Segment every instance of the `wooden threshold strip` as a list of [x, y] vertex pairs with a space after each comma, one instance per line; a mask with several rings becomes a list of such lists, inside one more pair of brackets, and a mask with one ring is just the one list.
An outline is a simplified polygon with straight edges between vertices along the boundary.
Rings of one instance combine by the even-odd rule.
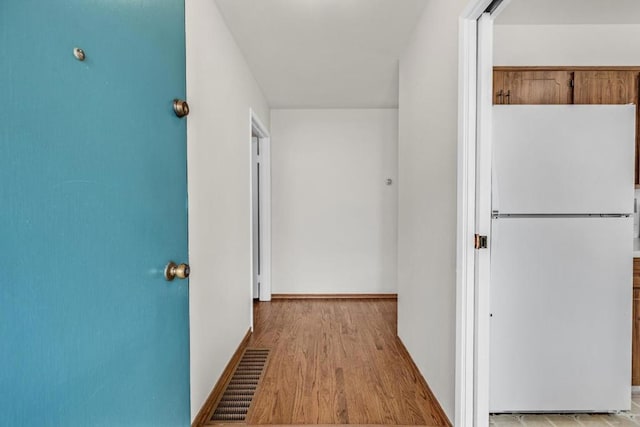
[[238, 364], [247, 346], [252, 334], [251, 329], [249, 329], [225, 368], [221, 376], [217, 382], [200, 410], [192, 423], [192, 427], [204, 427], [210, 419], [211, 413], [222, 396], [228, 383], [231, 379], [236, 367]]
[[388, 299], [397, 300], [397, 293], [380, 293], [374, 294], [370, 293], [356, 294], [351, 294], [343, 293], [341, 294], [272, 294], [272, 300], [292, 300], [315, 299]]

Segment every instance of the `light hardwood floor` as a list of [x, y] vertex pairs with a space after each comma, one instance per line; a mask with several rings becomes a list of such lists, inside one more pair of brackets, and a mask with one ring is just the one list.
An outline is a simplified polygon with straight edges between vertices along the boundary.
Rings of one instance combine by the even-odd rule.
[[256, 348], [269, 348], [271, 352], [265, 373], [247, 417], [247, 424], [368, 424], [445, 426], [449, 425], [442, 411], [396, 336], [396, 300], [286, 300], [255, 304], [254, 332], [248, 346]]

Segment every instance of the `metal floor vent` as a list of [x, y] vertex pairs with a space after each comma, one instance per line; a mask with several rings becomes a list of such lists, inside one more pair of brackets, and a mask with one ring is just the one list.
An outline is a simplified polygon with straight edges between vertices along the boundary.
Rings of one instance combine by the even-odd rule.
[[245, 421], [247, 414], [265, 366], [269, 353], [269, 349], [246, 349], [234, 373], [214, 411], [209, 422], [240, 422]]

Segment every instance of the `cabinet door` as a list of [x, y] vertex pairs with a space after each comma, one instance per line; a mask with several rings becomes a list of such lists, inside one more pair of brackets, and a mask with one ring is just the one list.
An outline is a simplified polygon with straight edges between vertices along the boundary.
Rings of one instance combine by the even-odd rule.
[[[632, 386], [640, 385], [640, 288], [633, 288], [633, 322], [632, 355]], [[634, 276], [634, 286], [636, 281]]]
[[637, 103], [638, 99], [637, 90], [637, 71], [575, 71], [575, 81], [574, 98], [575, 104], [622, 104]]
[[494, 69], [493, 76], [493, 103], [494, 105], [503, 103], [504, 87], [504, 77], [507, 72], [501, 71], [495, 71]]
[[494, 104], [571, 104], [573, 99], [573, 89], [571, 86], [572, 76], [572, 72], [566, 71], [532, 71], [494, 71]]

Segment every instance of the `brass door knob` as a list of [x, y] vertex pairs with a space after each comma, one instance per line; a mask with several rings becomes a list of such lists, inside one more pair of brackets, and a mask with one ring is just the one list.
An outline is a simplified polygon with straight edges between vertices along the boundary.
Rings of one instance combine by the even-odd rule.
[[184, 279], [189, 277], [190, 273], [190, 268], [188, 264], [182, 264], [178, 265], [174, 262], [170, 261], [165, 268], [164, 275], [167, 281], [173, 281], [176, 277], [180, 279]]
[[190, 110], [187, 101], [182, 100], [178, 99], [174, 99], [173, 102], [173, 108], [175, 113], [177, 117], [181, 118], [184, 117], [188, 115]]

